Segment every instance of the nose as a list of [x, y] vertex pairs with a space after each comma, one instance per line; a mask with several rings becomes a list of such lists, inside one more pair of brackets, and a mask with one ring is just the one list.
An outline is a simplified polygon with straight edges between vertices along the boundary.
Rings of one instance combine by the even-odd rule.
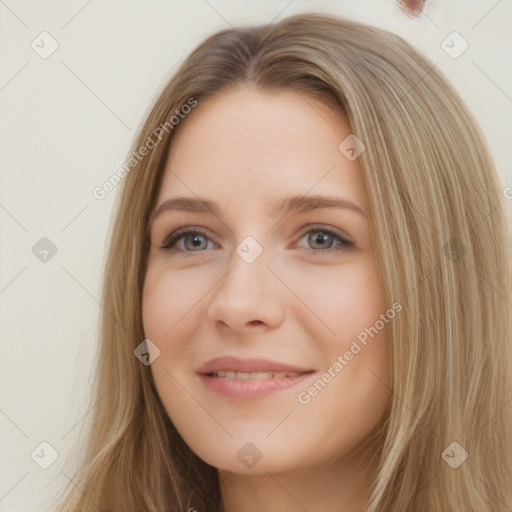
[[215, 322], [229, 327], [234, 331], [242, 332], [248, 330], [270, 328], [275, 329], [283, 322], [285, 311], [282, 284], [267, 267], [268, 262], [264, 252], [252, 263], [246, 262], [238, 253], [234, 252], [230, 260], [230, 269], [213, 290], [214, 294], [208, 308], [208, 317]]

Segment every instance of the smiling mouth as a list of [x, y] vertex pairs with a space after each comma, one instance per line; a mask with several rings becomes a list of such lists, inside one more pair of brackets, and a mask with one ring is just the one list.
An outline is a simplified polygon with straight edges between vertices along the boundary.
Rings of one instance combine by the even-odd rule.
[[260, 400], [271, 395], [279, 396], [280, 394], [302, 382], [316, 372], [313, 370], [301, 373], [297, 372], [258, 371], [256, 372], [241, 372], [229, 370], [220, 370], [204, 374], [199, 374], [200, 379], [208, 390], [219, 396], [246, 401]]
[[209, 360], [195, 371], [205, 388], [219, 396], [243, 400], [258, 400], [280, 391], [284, 392], [309, 377], [315, 370], [264, 358], [243, 358], [227, 355]]
[[297, 378], [309, 372], [300, 373], [294, 372], [276, 372], [270, 371], [248, 372], [241, 372], [229, 370], [224, 371], [220, 370], [218, 371], [209, 373], [207, 376], [228, 379], [245, 380], [243, 381], [253, 380], [257, 380], [261, 381], [271, 379], [292, 379]]

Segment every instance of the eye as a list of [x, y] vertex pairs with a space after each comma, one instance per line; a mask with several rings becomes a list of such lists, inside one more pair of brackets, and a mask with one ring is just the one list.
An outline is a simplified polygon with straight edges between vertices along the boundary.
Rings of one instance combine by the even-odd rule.
[[[196, 252], [200, 252], [213, 247], [207, 243], [215, 244], [206, 232], [197, 228], [183, 228], [172, 232], [164, 241], [160, 248], [166, 250], [178, 251], [187, 253]], [[344, 252], [354, 248], [355, 244], [329, 228], [323, 226], [319, 226], [306, 232], [300, 239], [307, 238], [307, 243], [314, 252], [329, 253], [336, 252]]]
[[[166, 238], [160, 248], [168, 250], [177, 250], [185, 252], [200, 252], [209, 247], [206, 247], [205, 241], [212, 241], [205, 232], [199, 229], [190, 229], [186, 228], [186, 229], [179, 230], [172, 233]], [[183, 244], [178, 244], [182, 247], [175, 248], [176, 245], [183, 240]]]
[[301, 237], [301, 240], [306, 238], [307, 244], [316, 252], [330, 253], [333, 252], [343, 252], [355, 248], [355, 243], [343, 237], [331, 229], [321, 226], [310, 230]]

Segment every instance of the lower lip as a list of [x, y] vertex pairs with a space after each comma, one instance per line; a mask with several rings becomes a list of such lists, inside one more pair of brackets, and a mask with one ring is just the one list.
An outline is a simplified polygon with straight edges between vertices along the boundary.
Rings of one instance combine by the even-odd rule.
[[273, 378], [258, 380], [245, 380], [211, 376], [207, 375], [199, 375], [202, 381], [208, 389], [225, 396], [243, 399], [247, 400], [263, 398], [273, 393], [291, 388], [310, 376], [314, 372], [309, 372], [295, 377], [287, 378]]

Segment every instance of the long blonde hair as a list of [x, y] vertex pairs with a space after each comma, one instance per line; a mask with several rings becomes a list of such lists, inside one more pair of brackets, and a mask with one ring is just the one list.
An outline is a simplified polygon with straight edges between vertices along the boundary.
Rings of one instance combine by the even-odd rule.
[[[512, 405], [512, 362], [511, 287], [512, 281], [510, 228], [496, 171], [480, 129], [459, 96], [432, 63], [399, 36], [352, 21], [321, 14], [300, 14], [269, 25], [228, 29], [212, 35], [192, 52], [166, 85], [134, 141], [132, 152], [143, 146], [191, 97], [200, 102], [224, 89], [252, 84], [264, 89], [283, 88], [337, 102], [343, 108], [353, 132], [367, 147], [360, 157], [370, 203], [371, 225], [378, 267], [388, 303], [399, 302], [403, 309], [390, 326], [392, 389], [378, 469], [367, 511], [371, 512], [426, 511], [449, 512], [500, 512], [512, 508]], [[217, 470], [200, 460], [185, 444], [170, 421], [157, 395], [149, 367], [140, 363], [133, 351], [145, 339], [141, 315], [141, 295], [147, 262], [150, 221], [174, 130], [166, 130], [159, 142], [126, 173], [118, 201], [103, 277], [102, 306], [96, 374], [84, 453], [57, 507], [61, 511], [183, 511], [193, 508], [210, 512], [222, 510]]]

